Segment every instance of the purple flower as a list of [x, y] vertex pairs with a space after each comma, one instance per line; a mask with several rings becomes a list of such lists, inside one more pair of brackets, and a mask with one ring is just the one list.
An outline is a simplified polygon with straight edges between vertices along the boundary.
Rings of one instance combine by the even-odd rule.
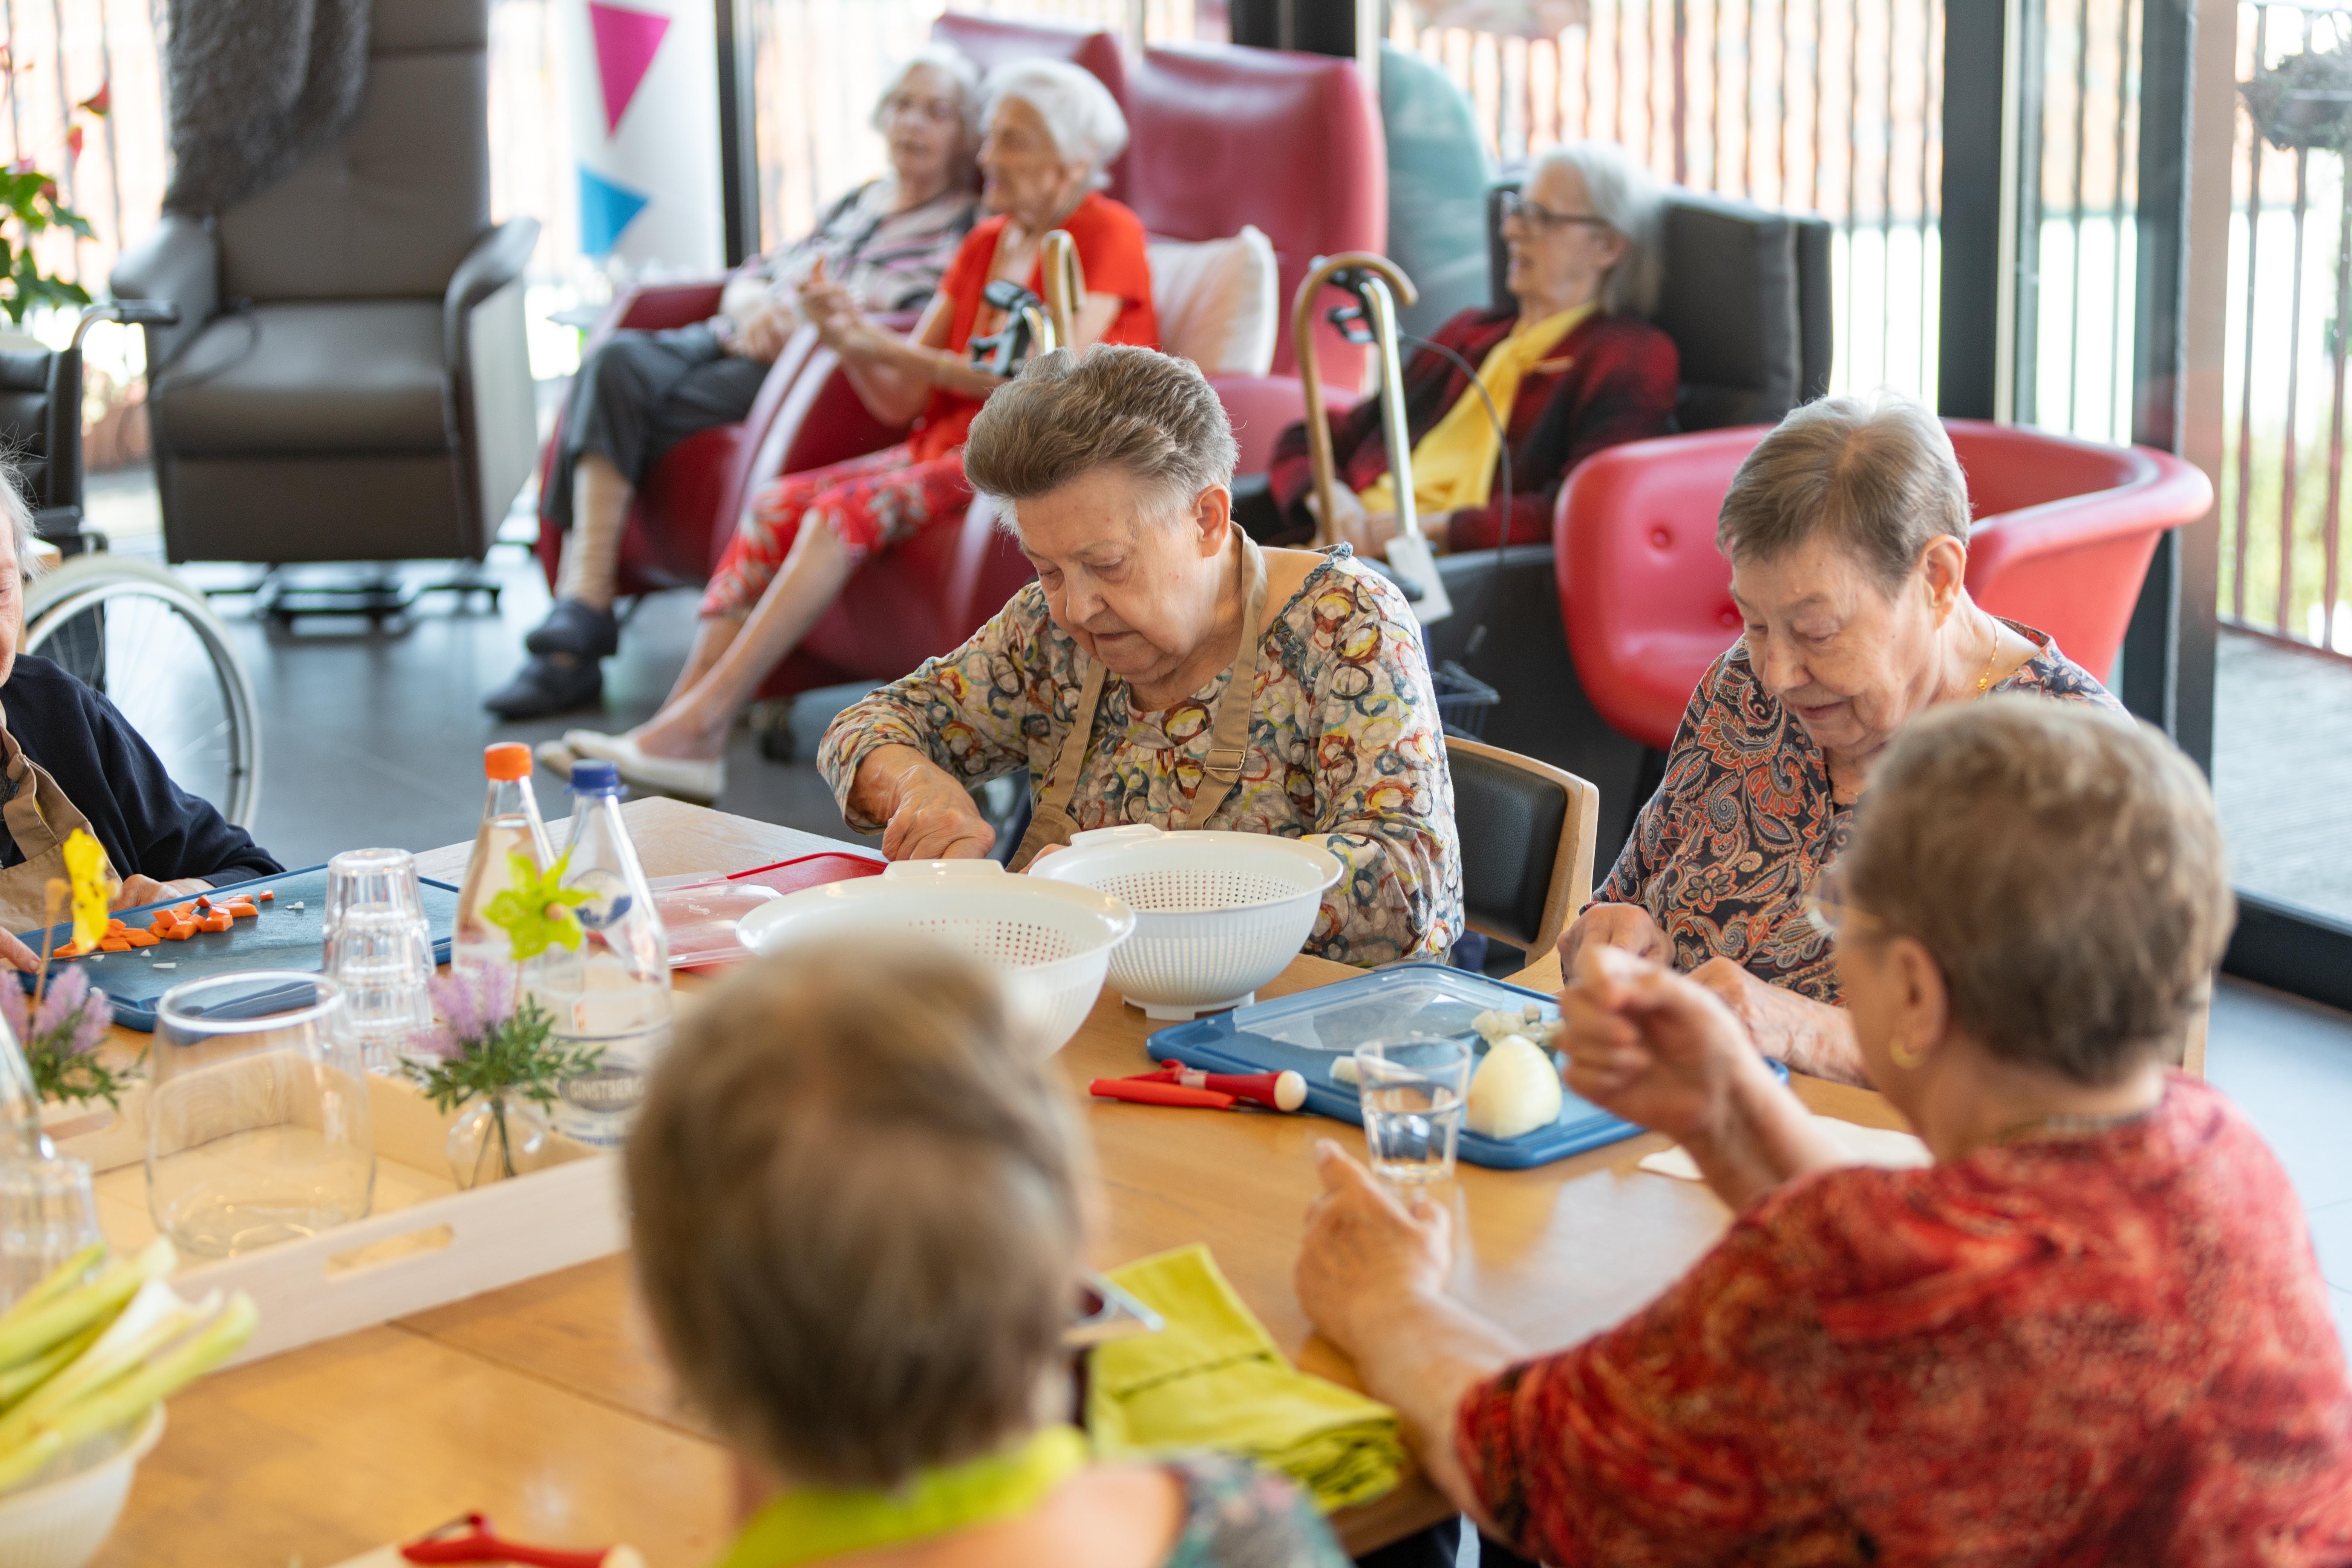
[[101, 989], [90, 988], [68, 1047], [74, 1055], [88, 1055], [109, 1037], [113, 1022], [110, 1001]]
[[47, 1037], [76, 1018], [89, 991], [89, 976], [79, 965], [73, 965], [67, 968], [51, 982], [32, 1023], [32, 1033]]
[[514, 973], [502, 967], [493, 970], [449, 973], [434, 976], [429, 988], [438, 1024], [415, 1042], [418, 1053], [451, 1058], [477, 1047], [513, 1014], [515, 1003]]

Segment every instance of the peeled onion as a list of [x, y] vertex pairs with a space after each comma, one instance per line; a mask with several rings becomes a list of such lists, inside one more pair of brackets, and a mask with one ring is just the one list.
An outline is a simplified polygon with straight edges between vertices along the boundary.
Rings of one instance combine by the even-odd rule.
[[1551, 1057], [1525, 1036], [1513, 1034], [1494, 1043], [1473, 1076], [1466, 1101], [1466, 1125], [1471, 1131], [1496, 1139], [1514, 1139], [1556, 1121], [1562, 1109], [1563, 1093], [1558, 1069]]

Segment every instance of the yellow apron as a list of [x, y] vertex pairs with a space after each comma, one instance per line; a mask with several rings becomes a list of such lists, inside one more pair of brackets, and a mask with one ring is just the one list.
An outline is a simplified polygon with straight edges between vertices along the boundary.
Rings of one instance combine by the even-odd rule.
[[[1204, 823], [1221, 809], [1237, 784], [1244, 764], [1267, 593], [1267, 574], [1263, 555], [1255, 542], [1235, 529], [1242, 546], [1244, 571], [1250, 581], [1240, 643], [1214, 711], [1202, 778], [1190, 801], [1178, 801], [1168, 827], [1180, 832], [1195, 815]], [[1034, 805], [1029, 826], [1013, 858], [1012, 869], [1022, 870], [1045, 847], [1067, 845], [1078, 828], [1068, 808], [1086, 760], [1106, 672], [1104, 665], [1089, 658], [1070, 734], [1066, 739], [1044, 794]]]

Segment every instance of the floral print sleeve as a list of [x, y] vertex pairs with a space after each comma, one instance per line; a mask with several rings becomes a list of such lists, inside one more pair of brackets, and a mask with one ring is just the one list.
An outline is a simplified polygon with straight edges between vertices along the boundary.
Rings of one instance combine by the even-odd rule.
[[[1851, 831], [1854, 807], [1836, 801], [1824, 756], [1798, 721], [1763, 687], [1739, 642], [1720, 657], [1694, 693], [1678, 729], [1661, 784], [1636, 817], [1633, 833], [1593, 901], [1640, 904], [1648, 910], [1673, 945], [1675, 966], [1689, 971], [1719, 955], [1739, 963], [1760, 979], [1828, 1004], [1841, 1000], [1832, 942], [1804, 918], [1803, 904], [1823, 868], [1843, 851]], [[2012, 621], [2006, 623], [2042, 648], [1993, 689], [2089, 704], [2120, 713], [2121, 707], [2095, 677], [2065, 657], [2048, 635]]]
[[1202, 1456], [1179, 1461], [1169, 1467], [1183, 1488], [1185, 1512], [1176, 1546], [1163, 1561], [1162, 1568], [1347, 1568], [1348, 1560], [1311, 1501], [1285, 1478], [1228, 1458]]
[[[1447, 951], [1462, 930], [1460, 866], [1450, 782], [1433, 692], [1411, 611], [1395, 587], [1341, 551], [1315, 569], [1291, 600], [1272, 613], [1260, 648], [1246, 760], [1234, 793], [1196, 826], [1320, 839], [1346, 869], [1326, 898], [1307, 952], [1361, 966]], [[1076, 714], [1086, 663], [1073, 641], [1053, 625], [1041, 587], [1027, 585], [970, 642], [845, 710], [828, 731], [817, 760], [853, 827], [871, 833], [882, 826], [848, 812], [847, 794], [859, 762], [881, 744], [914, 745], [968, 784], [1027, 768], [1033, 795], [1045, 787]], [[1166, 827], [1200, 786], [1215, 703], [1228, 677], [1222, 672], [1202, 689], [1159, 712], [1135, 710], [1123, 680], [1106, 680], [1070, 811], [1081, 829], [1142, 822]]]

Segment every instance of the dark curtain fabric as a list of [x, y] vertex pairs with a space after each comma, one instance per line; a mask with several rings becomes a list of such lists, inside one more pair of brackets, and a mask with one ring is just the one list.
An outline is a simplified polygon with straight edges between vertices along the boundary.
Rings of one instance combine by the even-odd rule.
[[218, 212], [284, 177], [306, 156], [349, 128], [366, 82], [371, 0], [173, 0], [164, 50], [173, 174], [162, 204], [166, 210], [194, 215]]

